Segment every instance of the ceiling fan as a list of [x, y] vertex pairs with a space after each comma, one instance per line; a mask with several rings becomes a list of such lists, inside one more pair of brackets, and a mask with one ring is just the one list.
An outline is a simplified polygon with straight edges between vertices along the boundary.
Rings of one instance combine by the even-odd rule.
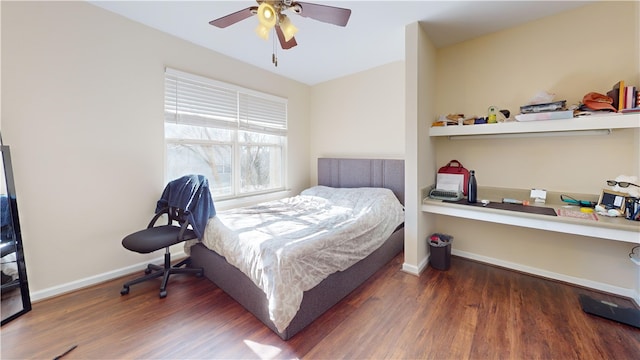
[[[297, 43], [294, 36], [298, 30], [292, 23], [284, 11], [289, 11], [301, 16], [340, 26], [346, 26], [352, 10], [332, 6], [287, 0], [257, 0], [258, 6], [249, 7], [208, 22], [210, 24], [219, 28], [225, 28], [236, 23], [257, 14], [259, 20], [259, 24], [256, 29], [256, 33], [262, 38], [267, 40], [272, 29], [274, 29], [282, 48], [286, 50], [295, 47]], [[277, 60], [274, 53], [273, 58], [273, 62], [277, 67]]]

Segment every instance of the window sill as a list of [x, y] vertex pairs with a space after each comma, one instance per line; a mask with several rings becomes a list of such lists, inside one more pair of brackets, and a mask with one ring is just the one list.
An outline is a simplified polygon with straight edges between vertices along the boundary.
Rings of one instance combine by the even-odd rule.
[[289, 197], [293, 194], [291, 190], [281, 190], [278, 191], [249, 196], [223, 200], [217, 201], [214, 200], [216, 211], [222, 211], [236, 208], [249, 206], [264, 202], [280, 199], [287, 197]]

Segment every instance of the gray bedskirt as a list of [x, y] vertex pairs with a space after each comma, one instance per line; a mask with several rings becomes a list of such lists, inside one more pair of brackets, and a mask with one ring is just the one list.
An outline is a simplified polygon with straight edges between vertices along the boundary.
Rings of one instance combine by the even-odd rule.
[[404, 249], [404, 229], [400, 228], [394, 232], [384, 244], [366, 258], [353, 265], [349, 269], [332, 274], [312, 289], [305, 291], [300, 309], [287, 328], [283, 332], [279, 332], [269, 318], [268, 305], [265, 293], [259, 288], [243, 273], [235, 267], [226, 262], [225, 258], [199, 243], [191, 247], [191, 265], [195, 267], [203, 267], [205, 276], [238, 302], [284, 340], [289, 339], [300, 331], [359, 286]]

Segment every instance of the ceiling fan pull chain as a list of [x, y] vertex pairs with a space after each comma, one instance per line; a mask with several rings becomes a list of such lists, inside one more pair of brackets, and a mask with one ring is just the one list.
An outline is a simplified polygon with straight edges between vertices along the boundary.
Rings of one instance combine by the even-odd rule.
[[272, 62], [276, 68], [278, 66], [277, 51], [276, 36], [273, 36], [273, 49], [272, 58]]

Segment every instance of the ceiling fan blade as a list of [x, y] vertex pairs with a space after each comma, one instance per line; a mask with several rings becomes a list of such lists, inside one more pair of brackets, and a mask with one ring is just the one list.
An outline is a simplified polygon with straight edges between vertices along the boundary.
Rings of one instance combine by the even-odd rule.
[[317, 4], [302, 2], [296, 2], [292, 4], [295, 8], [296, 4], [300, 7], [300, 11], [295, 11], [301, 16], [311, 18], [320, 21], [340, 26], [346, 26], [352, 10], [343, 8]]
[[210, 20], [209, 24], [220, 28], [225, 28], [238, 22], [250, 17], [254, 15], [258, 7], [252, 7], [246, 8], [219, 18], [211, 21]]
[[280, 26], [276, 24], [275, 28], [277, 36], [281, 45], [282, 49], [287, 50], [297, 46], [297, 41], [296, 43], [295, 37], [293, 37], [287, 42], [285, 39], [284, 34]]

